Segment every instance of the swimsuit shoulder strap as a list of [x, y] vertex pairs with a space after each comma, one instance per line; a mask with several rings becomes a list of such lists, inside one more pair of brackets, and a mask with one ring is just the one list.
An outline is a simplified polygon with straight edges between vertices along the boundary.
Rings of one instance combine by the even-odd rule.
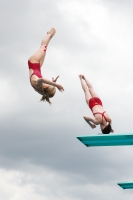
[[102, 113], [99, 112], [93, 113], [93, 115], [97, 114], [101, 114], [102, 116], [102, 123], [103, 121], [103, 117], [106, 121], [107, 122], [108, 122], [107, 119], [104, 114], [106, 111], [105, 111]]
[[107, 119], [104, 114], [106, 112], [105, 110], [102, 114], [102, 118], [103, 116], [106, 121], [107, 122], [108, 122]]

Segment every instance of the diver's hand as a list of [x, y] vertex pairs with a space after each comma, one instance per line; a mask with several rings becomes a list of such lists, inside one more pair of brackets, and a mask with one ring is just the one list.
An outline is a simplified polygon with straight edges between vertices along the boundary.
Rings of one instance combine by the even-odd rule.
[[52, 77], [52, 81], [55, 82], [56, 82], [59, 77], [58, 75], [55, 79]]
[[61, 85], [57, 84], [57, 87], [60, 92], [63, 92], [64, 90], [64, 89]]
[[92, 129], [96, 128], [96, 125], [92, 124], [91, 123], [91, 127]]

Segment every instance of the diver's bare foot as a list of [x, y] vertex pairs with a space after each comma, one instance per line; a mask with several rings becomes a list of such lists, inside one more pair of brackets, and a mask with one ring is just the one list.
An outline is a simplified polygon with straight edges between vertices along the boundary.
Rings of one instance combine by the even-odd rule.
[[55, 35], [56, 31], [55, 28], [52, 28], [51, 30], [47, 32], [47, 34], [51, 34], [51, 38]]

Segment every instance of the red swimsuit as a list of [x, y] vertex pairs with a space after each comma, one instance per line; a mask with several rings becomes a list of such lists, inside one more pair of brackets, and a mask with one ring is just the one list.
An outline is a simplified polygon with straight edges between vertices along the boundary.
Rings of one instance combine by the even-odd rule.
[[[43, 77], [41, 73], [40, 64], [41, 63], [31, 63], [28, 59], [28, 63], [29, 69], [32, 69], [33, 71], [33, 72], [30, 77], [30, 82], [31, 82], [31, 78], [34, 74], [35, 75], [39, 78], [42, 78]], [[42, 89], [38, 90], [40, 89], [37, 89], [31, 84], [32, 86], [37, 92], [42, 93]]]
[[40, 66], [40, 63], [31, 63], [28, 59], [28, 63], [29, 69], [32, 69], [33, 71], [33, 72], [30, 78], [34, 75], [35, 75], [39, 78], [42, 78]]
[[92, 111], [92, 108], [96, 105], [101, 105], [102, 107], [102, 101], [97, 97], [93, 97], [95, 98], [91, 98], [89, 101], [89, 107]]
[[[93, 107], [97, 105], [103, 106], [102, 103], [102, 101], [97, 97], [93, 97], [95, 98], [91, 98], [89, 101], [89, 108], [92, 110]], [[92, 114], [94, 115], [97, 114], [101, 114], [102, 116], [102, 123], [103, 121], [103, 117], [106, 121], [107, 123], [107, 119], [104, 114], [106, 111], [105, 111], [102, 113], [98, 112]]]

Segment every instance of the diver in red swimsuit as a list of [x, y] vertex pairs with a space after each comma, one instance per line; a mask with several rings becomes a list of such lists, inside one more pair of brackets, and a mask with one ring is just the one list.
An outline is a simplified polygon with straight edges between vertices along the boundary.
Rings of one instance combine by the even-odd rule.
[[94, 118], [91, 118], [87, 116], [84, 116], [85, 121], [92, 127], [90, 128], [94, 128], [97, 126], [95, 125], [100, 125], [101, 130], [103, 134], [109, 134], [110, 132], [114, 132], [111, 126], [112, 125], [112, 121], [110, 117], [109, 116], [106, 111], [104, 111], [103, 107], [102, 102], [98, 96], [95, 92], [93, 87], [89, 81], [88, 81], [84, 75], [79, 75], [79, 76], [83, 90], [84, 90], [85, 96], [86, 101], [94, 116]]
[[40, 48], [29, 58], [28, 63], [29, 69], [29, 73], [31, 85], [34, 89], [37, 92], [42, 95], [41, 101], [45, 101], [46, 100], [50, 105], [51, 103], [49, 99], [50, 98], [54, 96], [56, 91], [55, 87], [57, 87], [59, 91], [63, 92], [64, 90], [64, 88], [60, 85], [56, 83], [56, 82], [59, 77], [58, 75], [55, 79], [53, 77], [51, 81], [43, 77], [41, 73], [41, 68], [43, 64], [46, 53], [47, 47], [51, 39], [54, 35], [56, 32], [57, 31], [53, 28], [49, 31], [48, 31], [46, 36], [42, 41]]

